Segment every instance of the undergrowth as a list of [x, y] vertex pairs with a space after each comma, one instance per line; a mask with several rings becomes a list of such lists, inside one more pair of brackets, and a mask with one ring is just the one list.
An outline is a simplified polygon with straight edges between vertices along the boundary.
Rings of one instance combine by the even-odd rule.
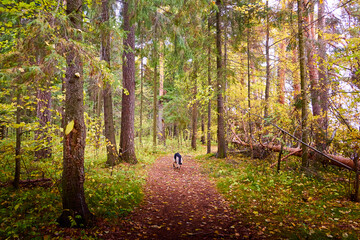
[[360, 239], [360, 204], [352, 202], [348, 199], [349, 191], [348, 171], [330, 167], [324, 168], [320, 167], [311, 174], [306, 174], [297, 170], [298, 161], [294, 159], [285, 165], [283, 172], [277, 173], [276, 168], [270, 168], [269, 161], [248, 158], [239, 156], [233, 156], [226, 159], [216, 159], [209, 155], [199, 157], [204, 167], [204, 171], [216, 181], [218, 189], [223, 193], [240, 215], [240, 220], [245, 224], [250, 224], [259, 234], [271, 239]]
[[[59, 239], [70, 234], [64, 229], [57, 227], [56, 218], [60, 216], [62, 210], [60, 182], [62, 170], [62, 145], [60, 140], [53, 146], [53, 158], [41, 161], [34, 161], [34, 156], [30, 141], [23, 141], [23, 146], [21, 180], [30, 179], [51, 178], [51, 185], [26, 187], [21, 186], [19, 190], [14, 190], [11, 184], [14, 172], [13, 141], [9, 140], [0, 142], [0, 159], [4, 159], [0, 163], [0, 239], [14, 239], [18, 238], [39, 239], [54, 237]], [[86, 198], [90, 211], [99, 219], [109, 224], [116, 225], [118, 220], [130, 213], [134, 208], [140, 204], [144, 196], [143, 191], [148, 167], [160, 156], [178, 151], [188, 153], [188, 145], [174, 140], [168, 140], [166, 146], [158, 145], [155, 151], [149, 138], [144, 140], [142, 144], [136, 143], [136, 155], [139, 162], [135, 165], [121, 163], [113, 168], [105, 168], [106, 154], [104, 147], [99, 148], [89, 143], [86, 148], [85, 165], [85, 182], [84, 186]], [[83, 239], [93, 239], [93, 233], [79, 229], [75, 237]]]

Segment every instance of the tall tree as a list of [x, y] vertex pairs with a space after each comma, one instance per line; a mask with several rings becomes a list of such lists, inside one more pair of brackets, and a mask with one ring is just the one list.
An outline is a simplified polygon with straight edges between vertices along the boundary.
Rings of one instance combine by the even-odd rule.
[[[327, 77], [327, 69], [325, 65], [327, 58], [326, 50], [327, 51], [326, 43], [324, 39], [325, 23], [325, 17], [324, 13], [325, 9], [325, 1], [319, 1], [318, 6], [318, 50], [319, 60], [318, 64], [319, 78], [320, 98], [321, 114], [321, 125], [324, 135], [322, 138], [327, 138], [328, 120], [328, 110], [329, 106], [328, 101], [329, 95], [328, 93], [329, 89]], [[325, 150], [326, 144], [323, 140], [318, 147], [322, 150]]]
[[[158, 90], [157, 81], [158, 76], [157, 71], [157, 60], [155, 59], [154, 71], [153, 82], [153, 86], [154, 90], [153, 97], [153, 145], [154, 149], [156, 149], [157, 141], [157, 114], [158, 110], [157, 105], [157, 94]], [[156, 56], [157, 51], [155, 46], [154, 48], [154, 56]]]
[[266, 11], [267, 9], [266, 16], [266, 39], [265, 46], [266, 54], [265, 52], [266, 58], [266, 76], [265, 95], [265, 101], [264, 118], [267, 118], [268, 116], [269, 103], [270, 83], [270, 64], [269, 45], [270, 30], [269, 21], [269, 13], [268, 0], [266, 0]]
[[[304, 4], [303, 0], [297, 0], [298, 8], [298, 43], [300, 74], [301, 96], [301, 119], [302, 139], [301, 137], [302, 142], [307, 143], [308, 139], [307, 120], [308, 122], [308, 108], [307, 85], [306, 75], [305, 54], [304, 47], [303, 24], [304, 20], [303, 18], [304, 8]], [[302, 143], [302, 167], [304, 168], [308, 167], [308, 149], [306, 145]]]
[[216, 87], [217, 93], [217, 106], [218, 120], [217, 133], [218, 147], [217, 158], [226, 158], [226, 150], [225, 131], [224, 108], [224, 102], [223, 97], [224, 91], [223, 70], [222, 66], [221, 33], [221, 20], [222, 2], [221, 0], [217, 0], [216, 3], [218, 10], [216, 13], [216, 51], [217, 73], [217, 82]]
[[[84, 187], [85, 176], [84, 165], [84, 154], [86, 134], [86, 129], [84, 121], [83, 88], [83, 63], [79, 52], [72, 43], [69, 43], [66, 54], [66, 59], [67, 65], [65, 79], [65, 126], [63, 154], [62, 192], [62, 197], [63, 211], [61, 215], [58, 219], [60, 225], [66, 227], [74, 226], [74, 222], [77, 227], [85, 227], [89, 225], [93, 217], [89, 210], [85, 200]], [[71, 1], [67, 1], [66, 9], [66, 13], [69, 17], [74, 29], [72, 38], [76, 41], [81, 41], [80, 30], [82, 26], [82, 0], [75, 0]]]
[[164, 115], [164, 109], [163, 100], [162, 98], [164, 94], [164, 76], [165, 78], [164, 71], [164, 45], [161, 39], [160, 41], [159, 48], [159, 89], [158, 110], [158, 114], [157, 127], [158, 137], [160, 141], [161, 142], [165, 145], [166, 144], [165, 131], [165, 123], [163, 115]]
[[125, 0], [123, 3], [123, 29], [127, 34], [123, 41], [124, 48], [123, 57], [123, 86], [122, 101], [121, 124], [120, 149], [120, 158], [124, 161], [129, 163], [136, 164], [137, 162], [135, 153], [134, 136], [135, 138], [134, 129], [135, 98], [135, 56], [134, 52], [135, 44], [135, 28], [130, 19], [131, 13], [129, 8], [129, 4], [131, 0]]
[[251, 81], [250, 62], [250, 23], [249, 25], [250, 19], [250, 14], [248, 14], [248, 20], [247, 39], [247, 71], [248, 81], [247, 85], [248, 89], [248, 96], [247, 94], [248, 102], [248, 116], [249, 134], [249, 142], [250, 146], [251, 158], [253, 158], [253, 154], [252, 137], [252, 132], [251, 113]]
[[[306, 45], [307, 59], [307, 66], [309, 74], [310, 88], [311, 99], [312, 109], [313, 115], [316, 116], [320, 115], [319, 89], [318, 82], [318, 72], [316, 60], [315, 35], [314, 11], [314, 3], [309, 3], [309, 12], [306, 16], [305, 19], [307, 27], [306, 35], [307, 37]], [[304, 2], [305, 6], [308, 3]]]
[[[208, 107], [207, 112], [208, 110], [208, 117], [207, 115], [208, 120], [207, 127], [207, 153], [211, 153], [211, 94], [209, 93]], [[208, 76], [208, 85], [209, 87], [212, 86], [211, 79], [211, 45], [210, 38], [211, 40], [211, 35], [210, 17], [208, 20], [208, 37], [209, 41], [208, 46], [208, 67], [207, 72]]]
[[[140, 66], [140, 125], [139, 138], [140, 144], [142, 144], [143, 126], [143, 107], [144, 89], [144, 68], [143, 45], [144, 43], [143, 34], [141, 34], [140, 39], [140, 61], [141, 59]], [[141, 23], [139, 28], [141, 32], [142, 29], [141, 26], [142, 26]]]
[[21, 164], [20, 166], [21, 154], [21, 127], [19, 127], [21, 118], [21, 103], [20, 94], [20, 90], [18, 87], [16, 95], [16, 123], [18, 126], [16, 129], [16, 137], [15, 156], [15, 173], [14, 178], [13, 185], [15, 189], [18, 189], [20, 184]]
[[279, 88], [279, 102], [280, 104], [284, 104], [285, 102], [285, 67], [286, 65], [284, 60], [286, 55], [285, 49], [286, 51], [286, 46], [284, 42], [282, 40], [279, 45], [279, 57], [278, 70]]
[[[106, 164], [110, 166], [114, 166], [118, 156], [116, 148], [115, 131], [113, 119], [113, 107], [112, 92], [111, 83], [105, 78], [104, 85], [103, 95], [104, 105], [104, 111], [105, 133], [107, 153], [107, 159]], [[102, 0], [102, 13], [101, 19], [103, 24], [104, 24], [101, 35], [101, 60], [107, 61], [106, 62], [109, 68], [110, 66], [110, 49], [111, 45], [110, 43], [109, 10], [109, 0]]]
[[191, 139], [191, 145], [192, 149], [196, 150], [197, 146], [197, 123], [198, 117], [197, 102], [196, 98], [197, 92], [197, 67], [198, 67], [196, 63], [194, 63], [194, 67], [192, 75], [193, 75], [192, 80], [194, 81], [192, 81], [194, 85], [193, 88], [193, 96], [195, 96], [194, 102], [192, 104], [192, 112], [191, 123], [192, 127], [191, 132], [192, 130]]

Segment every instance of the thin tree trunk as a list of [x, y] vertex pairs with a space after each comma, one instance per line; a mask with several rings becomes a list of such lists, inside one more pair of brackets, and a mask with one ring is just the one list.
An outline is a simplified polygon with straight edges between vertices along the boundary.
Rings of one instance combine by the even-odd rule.
[[157, 131], [158, 129], [158, 134], [159, 142], [161, 142], [165, 145], [165, 131], [163, 115], [163, 109], [164, 107], [162, 101], [162, 97], [164, 94], [164, 60], [163, 45], [162, 41], [160, 41], [159, 62], [159, 91], [158, 110], [158, 119], [157, 124], [158, 126]]
[[[325, 8], [325, 2], [321, 0], [318, 4], [318, 29], [319, 33], [318, 34], [318, 42], [319, 46], [318, 50], [319, 60], [318, 64], [319, 70], [319, 81], [320, 95], [321, 117], [321, 126], [325, 136], [322, 136], [322, 139], [327, 139], [328, 119], [328, 105], [329, 107], [328, 100], [329, 96], [328, 89], [329, 89], [327, 77], [327, 69], [325, 65], [327, 58], [326, 52], [327, 50], [326, 43], [324, 39], [325, 23], [325, 18], [324, 14]], [[321, 151], [325, 150], [326, 146], [326, 141], [321, 141], [318, 146]]]
[[[300, 99], [301, 91], [300, 80], [299, 71], [295, 70], [293, 74], [293, 79], [294, 95], [295, 103]], [[299, 49], [297, 48], [298, 49], [294, 49], [293, 52], [292, 62], [294, 65], [298, 65], [298, 61]]]
[[[253, 158], [252, 136], [252, 132], [251, 113], [251, 83], [250, 64], [250, 28], [248, 28], [247, 35], [247, 59], [248, 85], [248, 110], [249, 108], [248, 115], [249, 135], [249, 139], [251, 154], [251, 158]], [[250, 18], [250, 16], [247, 17]]]
[[197, 64], [194, 64], [193, 81], [194, 85], [193, 90], [193, 96], [195, 99], [195, 100], [192, 106], [192, 128], [191, 141], [191, 145], [192, 149], [196, 150], [197, 148], [196, 142], [197, 140], [197, 114], [198, 116], [197, 109], [197, 103], [196, 99], [197, 91]]
[[[305, 18], [308, 29], [306, 32], [307, 38], [306, 44], [305, 44], [307, 52], [307, 63], [309, 75], [310, 87], [311, 100], [313, 115], [316, 116], [320, 115], [320, 108], [319, 93], [318, 78], [317, 65], [315, 59], [315, 48], [314, 44], [315, 34], [315, 27], [313, 21], [314, 4], [310, 4], [310, 12]], [[306, 4], [306, 2], [303, 3]]]
[[[306, 143], [308, 142], [308, 131], [307, 129], [308, 107], [307, 86], [305, 66], [304, 40], [303, 33], [303, 9], [304, 5], [302, 0], [297, 0], [298, 6], [298, 30], [299, 52], [299, 59], [300, 71], [301, 93], [301, 117], [302, 141]], [[308, 160], [308, 149], [306, 145], [302, 143], [302, 168], [307, 168], [309, 163]]]
[[216, 3], [218, 10], [216, 13], [216, 43], [217, 55], [216, 59], [217, 65], [217, 102], [218, 124], [217, 137], [218, 143], [218, 147], [217, 158], [226, 158], [226, 149], [225, 132], [224, 109], [224, 103], [223, 96], [224, 90], [223, 71], [222, 66], [221, 35], [221, 13], [222, 5], [221, 0], [217, 0]]
[[266, 58], [266, 77], [265, 96], [265, 101], [264, 118], [267, 118], [269, 113], [268, 112], [269, 106], [269, 102], [270, 84], [270, 66], [269, 47], [269, 34], [270, 36], [269, 29], [269, 19], [268, 4], [268, 0], [266, 0], [266, 7], [267, 11], [266, 18]]
[[35, 131], [35, 139], [46, 145], [46, 147], [41, 147], [39, 150], [35, 151], [35, 156], [37, 160], [39, 160], [51, 157], [52, 153], [50, 145], [51, 140], [51, 136], [47, 128], [47, 124], [51, 122], [51, 92], [48, 86], [41, 86], [41, 88], [37, 90], [37, 117], [39, 120], [39, 129]]
[[[64, 137], [63, 160], [62, 187], [62, 195], [63, 211], [61, 215], [58, 219], [60, 226], [67, 227], [73, 227], [75, 222], [75, 227], [87, 227], [91, 222], [93, 215], [91, 214], [85, 201], [84, 186], [85, 177], [84, 164], [84, 152], [86, 141], [86, 129], [84, 121], [83, 88], [83, 64], [80, 54], [74, 46], [69, 46], [67, 50], [67, 65], [65, 79], [65, 130]], [[67, 7], [66, 12], [75, 28], [81, 29], [82, 21], [82, 0], [67, 1]], [[81, 40], [81, 36], [74, 36], [74, 39]]]
[[205, 144], [205, 128], [204, 115], [201, 115], [201, 142], [204, 146]]
[[19, 127], [21, 115], [21, 108], [20, 103], [21, 105], [20, 96], [20, 91], [18, 88], [17, 92], [16, 101], [17, 106], [16, 111], [16, 123], [18, 126], [16, 129], [16, 137], [15, 156], [15, 173], [14, 178], [13, 185], [15, 189], [19, 189], [20, 179], [20, 173], [21, 167], [20, 163], [21, 157], [21, 127]]
[[[207, 115], [208, 120], [207, 127], [207, 154], [211, 153], [211, 100], [210, 95], [211, 97], [211, 93], [209, 93], [208, 108], [208, 117]], [[211, 43], [209, 43], [208, 50], [208, 83], [209, 87], [212, 86], [211, 79]], [[208, 18], [208, 36], [210, 40], [211, 38], [210, 25], [210, 21]]]
[[[157, 59], [154, 59], [155, 63], [154, 70], [153, 89], [154, 87], [153, 94], [154, 94], [153, 99], [153, 146], [154, 150], [156, 150], [157, 140], [157, 111], [158, 113], [157, 106], [157, 96], [158, 92], [157, 79], [158, 76], [157, 71]], [[157, 54], [156, 46], [154, 46], [154, 58], [156, 58]]]
[[279, 47], [279, 62], [278, 69], [279, 87], [279, 103], [281, 104], [285, 104], [285, 62], [284, 62], [286, 46], [284, 43], [285, 42], [280, 42]]
[[[140, 53], [140, 60], [141, 58], [140, 67], [140, 129], [139, 136], [140, 144], [142, 144], [143, 126], [143, 93], [144, 95], [143, 87], [144, 75], [144, 71], [143, 52], [143, 34], [141, 34], [140, 41], [141, 48]], [[141, 27], [140, 28], [141, 30]]]
[[[104, 103], [104, 116], [105, 130], [105, 134], [107, 153], [107, 159], [106, 164], [109, 166], [114, 166], [118, 157], [116, 146], [115, 133], [113, 118], [113, 111], [112, 90], [111, 83], [105, 78], [104, 85], [103, 97]], [[102, 0], [102, 23], [107, 27], [102, 31], [101, 42], [101, 60], [105, 60], [110, 68], [110, 39], [109, 22], [108, 24], [109, 18], [109, 4], [108, 0]]]
[[136, 164], [137, 162], [135, 151], [134, 139], [135, 135], [134, 123], [135, 103], [135, 56], [134, 52], [135, 46], [135, 30], [134, 25], [131, 25], [130, 20], [129, 1], [124, 1], [123, 8], [123, 29], [127, 34], [123, 41], [124, 48], [123, 57], [123, 88], [126, 89], [127, 93], [123, 89], [122, 98], [121, 130], [120, 147], [120, 156], [121, 160], [132, 164]]

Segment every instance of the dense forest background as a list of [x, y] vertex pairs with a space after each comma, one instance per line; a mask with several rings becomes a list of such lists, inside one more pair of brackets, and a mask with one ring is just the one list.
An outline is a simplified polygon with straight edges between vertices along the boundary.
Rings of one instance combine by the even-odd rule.
[[[58, 225], [85, 227], [94, 219], [94, 215], [110, 217], [129, 211], [142, 200], [142, 186], [145, 176], [142, 167], [153, 162], [160, 154], [181, 151], [205, 151], [219, 159], [226, 158], [230, 154], [242, 152], [251, 158], [263, 159], [272, 154], [271, 166], [280, 168], [280, 161], [295, 161], [291, 169], [313, 176], [333, 165], [339, 166], [336, 175], [348, 171], [356, 176], [349, 178], [349, 199], [359, 201], [360, 58], [360, 0], [337, 1], [309, 0], [285, 1], [187, 0], [133, 0], [115, 1], [111, 0], [35, 1], [1, 0], [0, 5], [0, 114], [0, 176], [3, 214], [0, 236], [17, 236], [22, 230], [31, 235], [31, 223], [38, 222], [57, 221]], [[37, 202], [54, 201], [54, 205], [44, 204], [43, 212], [64, 211], [55, 218], [53, 214], [43, 215], [40, 207], [31, 212], [37, 220], [17, 216], [17, 210], [29, 213], [25, 203], [30, 196], [35, 196]], [[25, 191], [16, 193], [11, 186]], [[114, 186], [116, 181], [123, 187]], [[45, 191], [35, 185], [49, 189]]]

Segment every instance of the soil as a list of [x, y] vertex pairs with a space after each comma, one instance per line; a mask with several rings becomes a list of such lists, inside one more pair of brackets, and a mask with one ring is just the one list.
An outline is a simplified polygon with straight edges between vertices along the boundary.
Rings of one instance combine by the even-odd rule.
[[172, 164], [173, 160], [171, 156], [158, 159], [150, 169], [148, 175], [144, 203], [138, 208], [125, 220], [120, 228], [103, 237], [107, 239], [189, 239], [258, 239], [259, 237], [254, 234], [250, 227], [246, 227], [246, 223], [242, 222], [241, 218], [234, 210], [230, 208], [229, 203], [217, 191], [214, 184], [201, 171], [200, 165], [190, 157], [184, 157], [184, 161], [180, 170], [174, 170]]

